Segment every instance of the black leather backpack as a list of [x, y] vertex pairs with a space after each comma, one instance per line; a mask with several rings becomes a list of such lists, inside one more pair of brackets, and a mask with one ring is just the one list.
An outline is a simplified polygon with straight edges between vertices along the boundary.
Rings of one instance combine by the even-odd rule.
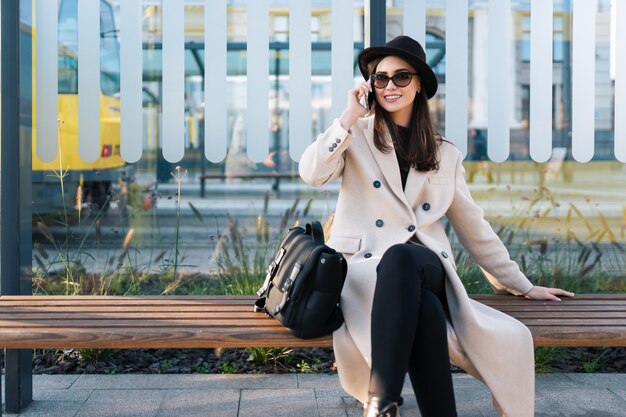
[[264, 284], [256, 293], [260, 297], [255, 304], [255, 311], [263, 312], [275, 318], [295, 336], [306, 339], [327, 335], [337, 329], [344, 321], [338, 303], [347, 272], [347, 263], [342, 254], [324, 244], [323, 228], [319, 222], [315, 221], [304, 227], [292, 227], [282, 239], [274, 260], [269, 266]]

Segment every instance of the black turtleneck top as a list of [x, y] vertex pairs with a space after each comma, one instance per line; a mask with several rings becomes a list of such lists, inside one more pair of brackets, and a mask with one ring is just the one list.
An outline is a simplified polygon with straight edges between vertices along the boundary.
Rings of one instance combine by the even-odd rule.
[[402, 157], [398, 150], [400, 147], [404, 150], [406, 150], [409, 139], [410, 135], [410, 129], [402, 126], [396, 125], [399, 135], [399, 136], [394, 144], [395, 151], [399, 166], [400, 170], [401, 177], [403, 190], [405, 189], [407, 178], [411, 167], [409, 161]]

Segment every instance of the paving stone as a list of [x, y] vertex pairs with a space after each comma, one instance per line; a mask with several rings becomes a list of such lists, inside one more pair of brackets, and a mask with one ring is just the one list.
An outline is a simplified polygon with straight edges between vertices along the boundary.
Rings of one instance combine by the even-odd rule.
[[342, 389], [339, 379], [337, 374], [296, 374], [298, 382], [298, 388], [307, 388], [311, 389], [315, 388], [334, 389]]
[[[290, 374], [286, 375], [146, 375], [133, 374], [125, 375], [34, 375], [34, 402], [21, 415], [5, 413], [5, 417], [253, 417], [269, 417], [362, 417], [362, 407], [359, 402], [344, 392], [340, 386], [337, 375]], [[537, 374], [536, 417], [626, 417], [626, 374]], [[466, 374], [453, 374], [453, 380], [459, 417], [499, 417], [493, 408], [490, 390], [479, 381]], [[402, 390], [405, 404], [401, 409], [401, 417], [421, 417], [408, 377]]]
[[[347, 411], [344, 409], [318, 409], [319, 417], [347, 417]], [[363, 416], [358, 416], [361, 417]]]
[[162, 402], [168, 393], [166, 390], [148, 390], [136, 389], [134, 390], [96, 390], [84, 404], [80, 408], [75, 417], [154, 417], [156, 416]]
[[249, 375], [227, 374], [152, 374], [148, 375], [142, 374], [130, 374], [126, 375], [81, 375], [71, 388], [78, 389], [233, 389], [256, 388], [297, 388], [297, 378], [295, 374], [261, 374]]
[[161, 405], [156, 417], [237, 417], [238, 408], [240, 397], [240, 390], [235, 389], [227, 390], [204, 390], [199, 389], [195, 390], [169, 390]]
[[43, 375], [33, 375], [33, 389], [66, 389], [71, 387], [79, 377], [79, 375]]
[[345, 409], [345, 404], [342, 397], [347, 394], [341, 389], [321, 389], [317, 388], [319, 389], [315, 389], [315, 393], [317, 404], [318, 409], [329, 409], [333, 408], [338, 409]]
[[623, 387], [615, 387], [608, 390], [612, 392], [623, 400], [626, 401], [626, 386], [621, 386]]
[[244, 389], [241, 394], [241, 399], [239, 413], [239, 417], [318, 417], [318, 412], [314, 390], [306, 389], [282, 389], [278, 395], [275, 390], [263, 389]]
[[540, 392], [555, 391], [557, 392], [569, 389], [583, 388], [579, 383], [575, 381], [570, 378], [565, 374], [551, 373], [553, 374], [537, 374], [535, 380], [535, 390], [538, 394]]
[[479, 389], [486, 386], [479, 380], [468, 374], [462, 373], [454, 373], [453, 376], [453, 381], [454, 389], [472, 388]]
[[82, 404], [81, 402], [71, 402], [49, 401], [33, 401], [21, 414], [3, 414], [3, 417], [74, 417]]
[[581, 388], [597, 387], [610, 389], [617, 387], [626, 387], [626, 373], [618, 374], [620, 373], [594, 374], [572, 373], [570, 374], [566, 374], [566, 377], [577, 383]]
[[346, 411], [347, 417], [363, 417], [363, 409], [361, 408], [347, 408]]
[[607, 389], [568, 389], [570, 390], [559, 392], [548, 392], [542, 393], [551, 401], [555, 408], [561, 412], [564, 416], [571, 417], [625, 417], [626, 401]]
[[559, 411], [557, 404], [552, 401], [550, 397], [546, 396], [543, 392], [537, 392], [535, 400], [535, 417], [567, 417]]
[[355, 398], [348, 395], [343, 395], [342, 398], [343, 403], [346, 409], [351, 408], [362, 410], [362, 404], [357, 400]]
[[489, 390], [481, 382], [481, 385], [477, 387], [459, 389], [455, 389], [455, 400], [457, 411], [460, 416], [482, 416], [482, 413], [488, 413], [494, 409], [492, 401], [492, 396]]
[[[33, 390], [46, 389], [66, 389], [71, 387], [79, 377], [79, 375], [51, 375], [37, 374], [33, 376]], [[2, 375], [2, 386], [5, 387], [5, 377], [6, 376]]]
[[67, 402], [69, 401], [82, 403], [86, 401], [93, 392], [93, 390], [65, 389], [39, 389], [33, 388], [33, 397], [34, 401], [63, 401]]

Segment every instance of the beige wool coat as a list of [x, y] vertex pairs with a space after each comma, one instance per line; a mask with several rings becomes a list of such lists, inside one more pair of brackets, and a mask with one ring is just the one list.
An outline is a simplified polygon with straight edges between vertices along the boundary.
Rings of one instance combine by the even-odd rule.
[[422, 243], [438, 254], [447, 274], [445, 289], [450, 312], [447, 322], [450, 361], [485, 383], [492, 392], [494, 406], [502, 417], [532, 417], [534, 413], [534, 354], [532, 336], [527, 327], [512, 317], [470, 299], [457, 273], [450, 244], [441, 221], [444, 215], [454, 228], [460, 242], [483, 271], [490, 284], [497, 293], [525, 294], [533, 286], [511, 259], [507, 250], [484, 217], [482, 209], [472, 200], [465, 180], [461, 153], [451, 144], [444, 141], [439, 148], [440, 166], [439, 171], [423, 172], [411, 169], [404, 191], [395, 152], [381, 153], [373, 144], [373, 116], [358, 120], [348, 133], [337, 120], [306, 149], [300, 160], [299, 171], [304, 181], [313, 186], [319, 186], [342, 176], [335, 216], [327, 244], [344, 254], [348, 262], [348, 272], [340, 302], [346, 322], [332, 335], [340, 380], [345, 391], [363, 403], [367, 402], [371, 359], [370, 321], [373, 296], [376, 280], [376, 267], [386, 249], [395, 244], [406, 242], [415, 234]]

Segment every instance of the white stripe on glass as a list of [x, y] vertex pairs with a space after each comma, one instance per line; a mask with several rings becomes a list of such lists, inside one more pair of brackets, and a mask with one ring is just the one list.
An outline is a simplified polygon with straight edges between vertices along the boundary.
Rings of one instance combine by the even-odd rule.
[[225, 158], [227, 149], [227, 107], [226, 103], [227, 97], [227, 0], [205, 0], [204, 5], [205, 32], [204, 69], [204, 82], [205, 106], [204, 111], [205, 131], [204, 135], [205, 139], [205, 157], [212, 162], [220, 162]]
[[269, 149], [269, 39], [269, 0], [255, 0], [248, 2], [247, 19], [247, 156], [254, 162], [261, 162], [267, 157]]
[[311, 0], [290, 0], [289, 52], [289, 148], [290, 157], [298, 162], [304, 150], [311, 142], [311, 121], [312, 117], [311, 108], [311, 35], [310, 27], [311, 15]]
[[[426, 0], [405, 0], [404, 4], [403, 29], [403, 34], [411, 37], [416, 40], [425, 48], [426, 18]], [[451, 9], [449, 6], [446, 11], [449, 13]]]
[[332, 0], [332, 14], [331, 21], [332, 29], [331, 50], [332, 104], [332, 114], [338, 117], [345, 107], [347, 102], [347, 92], [354, 87], [354, 75], [353, 62], [354, 56], [353, 33], [353, 2], [344, 0]]
[[[78, 149], [80, 159], [86, 162], [93, 162], [98, 159], [100, 146], [100, 0], [80, 0], [78, 4]], [[105, 34], [105, 36], [115, 36], [115, 34]]]
[[587, 162], [593, 157], [594, 149], [594, 138], [595, 122], [594, 118], [595, 106], [595, 25], [597, 4], [596, 0], [573, 0], [572, 70], [572, 155], [578, 162]]
[[511, 28], [510, 24], [511, 6], [510, 0], [489, 0], [488, 7], [489, 12], [488, 23], [488, 134], [488, 154], [490, 159], [496, 162], [503, 162], [509, 155], [510, 143], [510, 122], [511, 80], [509, 76], [511, 49]]
[[142, 156], [143, 128], [142, 97], [142, 6], [140, 1], [122, 1], [120, 5], [120, 36], [122, 40], [120, 47], [120, 77], [121, 86], [120, 97], [121, 101], [120, 124], [121, 156], [127, 162], [137, 162]]
[[615, 22], [621, 22], [615, 29], [615, 60], [615, 116], [614, 143], [616, 159], [626, 164], [626, 54], [617, 52], [626, 50], [626, 26], [623, 22], [626, 22], [626, 1], [614, 1]]
[[181, 160], [184, 155], [185, 114], [184, 109], [184, 64], [185, 60], [184, 49], [184, 3], [178, 0], [163, 0], [162, 5], [162, 39], [163, 96], [162, 111], [162, 135], [163, 157], [170, 162], [176, 162]]
[[545, 162], [550, 158], [552, 151], [552, 55], [553, 21], [552, 1], [540, 0], [531, 0], [530, 59], [530, 127], [529, 131], [530, 141], [530, 157], [537, 162]]
[[467, 108], [468, 86], [468, 0], [446, 0], [446, 27], [455, 29], [447, 32], [446, 41], [446, 83], [445, 132], [447, 139], [452, 141], [463, 154], [467, 155], [467, 138], [468, 116]]
[[58, 100], [58, 22], [56, 18], [50, 18], [58, 15], [58, 1], [53, 0], [35, 1], [36, 6], [35, 13], [35, 28], [37, 35], [36, 46], [36, 149], [38, 158], [44, 162], [52, 162], [57, 154]]

